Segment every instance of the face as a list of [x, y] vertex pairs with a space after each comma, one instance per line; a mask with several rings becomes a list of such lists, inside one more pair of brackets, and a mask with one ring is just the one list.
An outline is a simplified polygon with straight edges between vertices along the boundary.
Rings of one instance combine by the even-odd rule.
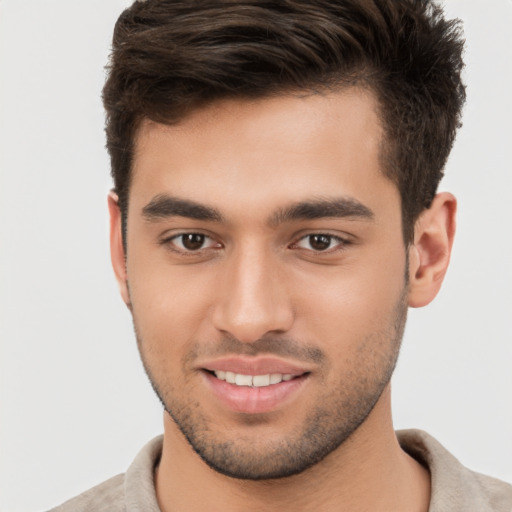
[[355, 89], [331, 94], [300, 97], [291, 95], [255, 101], [225, 101], [198, 111], [174, 127], [145, 122], [138, 133], [128, 211], [125, 300], [130, 304], [142, 359], [151, 381], [166, 410], [195, 451], [213, 468], [232, 477], [257, 479], [283, 477], [304, 471], [340, 446], [365, 421], [388, 384], [397, 357], [406, 314], [406, 253], [402, 236], [399, 192], [382, 173], [378, 155], [383, 136], [372, 95]]

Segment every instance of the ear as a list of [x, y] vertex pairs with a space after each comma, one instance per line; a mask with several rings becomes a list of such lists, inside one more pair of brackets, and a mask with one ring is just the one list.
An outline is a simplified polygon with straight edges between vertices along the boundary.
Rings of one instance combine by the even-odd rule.
[[455, 233], [456, 201], [455, 197], [449, 193], [441, 193], [436, 195], [430, 208], [421, 214], [415, 225], [414, 242], [409, 249], [409, 287], [408, 304], [412, 307], [421, 307], [430, 303], [435, 297], [439, 291], [448, 267]]
[[108, 205], [110, 217], [110, 240], [111, 260], [115, 276], [120, 290], [121, 296], [128, 308], [130, 308], [130, 300], [127, 281], [126, 261], [123, 243], [122, 230], [121, 213], [118, 201], [118, 196], [114, 191], [110, 191], [108, 197]]

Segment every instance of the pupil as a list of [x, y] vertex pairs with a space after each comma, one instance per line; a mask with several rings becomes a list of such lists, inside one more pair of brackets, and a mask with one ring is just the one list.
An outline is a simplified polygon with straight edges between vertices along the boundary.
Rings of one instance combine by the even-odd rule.
[[200, 234], [187, 234], [182, 236], [182, 242], [184, 247], [189, 250], [196, 250], [201, 248], [204, 243], [205, 236]]
[[331, 237], [327, 235], [311, 235], [310, 237], [310, 241], [311, 247], [315, 249], [315, 250], [322, 251], [328, 249], [330, 245], [331, 239]]

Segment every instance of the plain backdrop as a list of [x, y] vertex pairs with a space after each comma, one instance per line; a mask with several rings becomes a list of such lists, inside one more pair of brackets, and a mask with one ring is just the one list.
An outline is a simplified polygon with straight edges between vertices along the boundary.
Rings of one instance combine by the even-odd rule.
[[[127, 468], [142, 444], [162, 431], [162, 412], [139, 363], [129, 315], [118, 296], [108, 256], [106, 194], [110, 187], [109, 162], [104, 148], [103, 117], [100, 95], [114, 21], [130, 0], [0, 0], [0, 489], [0, 511], [13, 512], [44, 510]], [[463, 126], [446, 169], [447, 176], [440, 189], [453, 191], [459, 199], [458, 232], [450, 271], [438, 299], [424, 310], [411, 310], [402, 353], [394, 380], [394, 412], [396, 428], [420, 427], [432, 433], [468, 467], [512, 481], [512, 198], [512, 67], [512, 0], [446, 0], [447, 13], [465, 21], [468, 100]]]

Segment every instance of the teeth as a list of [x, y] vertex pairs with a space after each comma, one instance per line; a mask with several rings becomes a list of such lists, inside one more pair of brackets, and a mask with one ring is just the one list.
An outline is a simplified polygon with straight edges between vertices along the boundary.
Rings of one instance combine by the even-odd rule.
[[252, 385], [255, 387], [260, 387], [269, 386], [270, 384], [270, 375], [266, 374], [268, 375], [260, 375], [252, 377]]
[[253, 379], [251, 375], [236, 374], [235, 379], [235, 384], [238, 386], [251, 386], [252, 384]]
[[258, 375], [254, 376], [241, 374], [235, 374], [234, 372], [214, 371], [215, 376], [219, 379], [238, 386], [259, 387], [265, 387], [270, 385], [277, 384], [283, 381], [289, 381], [295, 377], [290, 374], [272, 374]]
[[270, 384], [275, 384], [281, 382], [283, 379], [283, 375], [279, 374], [271, 374], [270, 377]]

